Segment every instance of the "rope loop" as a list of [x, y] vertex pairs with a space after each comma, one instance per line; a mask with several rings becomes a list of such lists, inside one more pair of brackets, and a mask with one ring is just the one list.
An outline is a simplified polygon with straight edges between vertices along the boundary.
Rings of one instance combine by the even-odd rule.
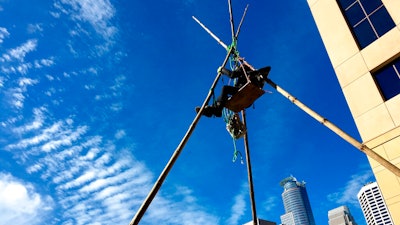
[[236, 162], [236, 161], [239, 155], [240, 157], [240, 163], [243, 164], [244, 164], [243, 156], [242, 156], [241, 152], [237, 150], [236, 145], [236, 141], [233, 137], [234, 151], [232, 161], [235, 162]]

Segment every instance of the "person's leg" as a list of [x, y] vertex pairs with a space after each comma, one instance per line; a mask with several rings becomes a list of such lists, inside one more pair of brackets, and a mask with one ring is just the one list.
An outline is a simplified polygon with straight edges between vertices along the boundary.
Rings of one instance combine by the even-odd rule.
[[264, 84], [265, 81], [266, 83], [267, 77], [271, 69], [271, 67], [269, 66], [263, 68], [249, 72], [249, 76], [251, 81], [255, 84], [261, 88], [263, 88]]
[[[217, 117], [221, 117], [222, 115], [222, 111], [225, 104], [229, 97], [230, 96], [236, 93], [239, 89], [240, 88], [225, 85], [224, 87], [223, 85], [221, 92], [216, 101], [211, 105], [205, 106], [205, 108], [203, 110], [202, 115], [206, 116], [207, 117], [212, 117], [212, 115], [215, 115]], [[198, 105], [195, 109], [197, 113], [199, 112], [200, 108]]]
[[214, 109], [213, 114], [217, 117], [221, 117], [222, 115], [222, 111], [225, 106], [226, 103], [229, 98], [229, 96], [231, 96], [238, 92], [239, 88], [232, 86], [228, 86], [226, 85], [222, 87], [221, 93], [217, 99], [213, 106]]
[[224, 107], [227, 100], [228, 100], [229, 96], [231, 96], [238, 92], [239, 89], [237, 87], [225, 85], [226, 86], [223, 86], [220, 94], [218, 98], [217, 97], [217, 102], [219, 102], [220, 106]]
[[251, 74], [257, 76], [257, 75], [262, 77], [265, 81], [267, 79], [267, 75], [268, 76], [271, 69], [271, 67], [269, 66], [265, 67], [262, 68], [251, 72]]

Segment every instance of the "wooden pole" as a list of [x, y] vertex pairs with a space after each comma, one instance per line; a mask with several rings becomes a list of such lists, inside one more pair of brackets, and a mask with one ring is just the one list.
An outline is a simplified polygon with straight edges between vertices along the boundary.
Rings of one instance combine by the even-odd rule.
[[236, 32], [235, 37], [237, 38], [240, 32], [241, 27], [243, 22], [248, 9], [248, 6], [250, 5], [247, 4], [243, 14], [240, 22], [238, 26], [238, 28]]
[[233, 14], [231, 2], [231, 0], [228, 0], [229, 11], [230, 19], [231, 30], [232, 40], [234, 42], [236, 38], [235, 33], [234, 23]]
[[192, 16], [193, 19], [208, 33], [223, 47], [227, 50], [228, 48], [226, 44], [224, 43], [214, 34], [204, 25], [199, 21], [196, 17]]
[[246, 156], [247, 168], [248, 175], [249, 191], [252, 211], [253, 225], [257, 225], [257, 224], [258, 218], [257, 220], [256, 206], [255, 199], [253, 181], [252, 174], [252, 170], [250, 157], [250, 153], [248, 141], [248, 133], [246, 121], [246, 115], [245, 110], [242, 110], [242, 118], [244, 125], [246, 129], [246, 132], [244, 136], [244, 140]]
[[400, 178], [400, 169], [393, 164], [387, 160], [365, 145], [361, 143], [346, 133], [328, 120], [328, 119], [324, 118], [309, 108], [294, 97], [290, 94], [284, 90], [271, 80], [266, 78], [267, 83], [269, 84], [281, 94], [290, 100], [294, 104], [316, 120], [331, 130], [339, 136], [368, 156], [375, 160], [387, 169], [393, 173]]
[[[137, 225], [140, 221], [149, 206], [159, 190], [180, 154], [185, 145], [190, 137], [196, 126], [201, 117], [202, 112], [204, 108], [208, 103], [212, 95], [214, 89], [222, 73], [218, 72], [218, 73], [201, 108], [194, 119], [180, 143], [173, 154], [162, 172], [151, 190], [134, 217], [131, 221], [129, 225]], [[227, 54], [222, 64], [223, 68], [228, 61], [232, 51], [230, 50]]]

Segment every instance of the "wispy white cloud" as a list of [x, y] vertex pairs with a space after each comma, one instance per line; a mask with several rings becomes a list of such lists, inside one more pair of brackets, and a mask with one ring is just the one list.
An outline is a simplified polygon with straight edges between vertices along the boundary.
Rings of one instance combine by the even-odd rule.
[[374, 179], [372, 172], [370, 170], [366, 170], [351, 176], [349, 181], [347, 182], [345, 186], [336, 192], [329, 194], [327, 197], [328, 200], [339, 204], [350, 204], [355, 206], [359, 206], [358, 200], [357, 198], [357, 194], [360, 189], [372, 179]]
[[32, 51], [36, 50], [38, 42], [36, 39], [30, 39], [21, 45], [13, 49], [11, 49], [6, 53], [4, 53], [0, 59], [0, 60], [4, 61], [8, 61], [17, 60], [22, 62], [27, 54]]
[[[0, 68], [2, 73], [9, 74], [19, 74], [26, 75], [32, 68], [36, 69], [40, 69], [44, 67], [49, 67], [55, 65], [53, 57], [41, 59], [36, 59], [31, 62], [27, 61], [25, 58], [27, 54], [36, 50], [38, 44], [38, 40], [34, 39], [30, 39], [21, 45], [11, 49], [7, 50], [0, 58], [0, 62], [4, 62], [3, 63]], [[0, 29], [0, 41], [2, 40], [1, 33]]]
[[41, 32], [44, 30], [42, 26], [42, 24], [28, 24], [27, 29], [28, 33], [32, 33]]
[[17, 80], [17, 86], [9, 89], [5, 91], [5, 95], [8, 96], [8, 100], [11, 105], [12, 106], [18, 109], [19, 109], [23, 108], [25, 99], [26, 98], [25, 94], [27, 91], [28, 86], [32, 86], [38, 83], [38, 81], [33, 79], [23, 77]]
[[81, 1], [75, 0], [69, 1], [71, 0], [62, 0], [63, 4], [68, 4], [72, 7], [75, 12], [76, 13], [72, 16], [77, 19], [89, 22], [95, 29], [98, 33], [102, 34], [105, 38], [109, 38], [113, 36], [116, 32], [116, 28], [110, 25], [110, 21], [114, 16], [115, 10], [109, 0], [87, 0]]
[[[99, 136], [87, 136], [89, 127], [83, 126], [75, 126], [73, 121], [69, 119], [45, 126], [47, 118], [42, 117], [41, 126], [31, 130], [38, 135], [24, 139], [8, 147], [13, 149], [16, 158], [30, 157], [30, 160], [21, 161], [31, 176], [38, 176], [50, 185], [55, 186], [53, 197], [62, 211], [62, 220], [64, 224], [100, 224], [104, 221], [108, 221], [108, 224], [119, 224], [128, 223], [133, 216], [135, 211], [150, 190], [154, 179], [153, 175], [145, 165], [134, 158], [128, 150], [122, 150]], [[160, 192], [147, 212], [147, 217], [143, 219], [142, 224], [166, 223], [171, 224], [203, 224], [210, 225], [219, 223], [219, 218], [212, 215], [199, 203], [192, 190], [183, 186], [177, 186], [173, 193]], [[67, 146], [54, 144], [63, 139], [73, 136], [75, 132], [75, 137], [70, 139]], [[41, 146], [53, 146], [51, 152], [44, 153], [36, 150]], [[28, 156], [20, 156], [20, 152], [27, 152]], [[29, 152], [36, 152], [35, 157], [29, 156]], [[125, 134], [119, 131], [117, 136]], [[16, 130], [26, 130], [21, 127]], [[23, 136], [30, 134], [22, 132]]]
[[266, 198], [262, 203], [263, 212], [268, 213], [274, 210], [277, 204], [277, 201], [279, 201], [277, 197], [275, 196], [270, 196]]
[[247, 184], [244, 183], [241, 188], [239, 193], [234, 197], [234, 203], [231, 208], [231, 215], [227, 221], [227, 224], [232, 225], [237, 225], [242, 216], [245, 214], [246, 208], [246, 201], [245, 199], [248, 194]]
[[37, 70], [38, 69], [45, 67], [49, 67], [55, 64], [54, 61], [54, 59], [50, 58], [46, 59], [44, 59], [34, 60], [34, 66]]
[[[58, 0], [54, 5], [58, 12], [53, 12], [52, 15], [56, 18], [60, 17], [60, 14], [65, 14], [69, 16], [72, 20], [79, 22], [84, 22], [90, 24], [93, 28], [97, 34], [98, 34], [106, 40], [105, 44], [95, 46], [98, 53], [107, 52], [109, 46], [113, 45], [114, 41], [114, 37], [119, 30], [112, 24], [112, 19], [114, 18], [116, 11], [112, 5], [109, 0]], [[73, 36], [79, 35], [80, 33], [84, 34], [88, 32], [78, 23], [77, 23], [76, 27], [69, 32]], [[72, 52], [75, 52], [72, 45], [70, 45]]]
[[56, 136], [52, 137], [52, 140], [51, 140], [43, 145], [42, 145], [41, 149], [45, 152], [49, 152], [56, 149], [60, 148], [62, 146], [71, 146], [73, 142], [77, 140], [82, 134], [86, 133], [88, 127], [84, 126], [80, 126], [75, 130], [66, 130], [57, 134]]
[[7, 29], [3, 27], [0, 27], [0, 44], [3, 43], [3, 40], [10, 35]]
[[[35, 146], [50, 139], [52, 136], [52, 134], [57, 132], [57, 130], [61, 128], [62, 122], [57, 122], [52, 125], [42, 130], [41, 129], [41, 133], [33, 137], [27, 138], [20, 141], [16, 144], [12, 144], [8, 146], [9, 149], [20, 148], [26, 148], [31, 146]], [[14, 130], [18, 131], [19, 130], [28, 130], [29, 128], [33, 126], [29, 124], [25, 125], [26, 126], [15, 128]], [[38, 123], [36, 120], [33, 124]]]
[[119, 130], [115, 133], [115, 137], [116, 139], [120, 139], [124, 137], [125, 137], [126, 133], [124, 130]]
[[1, 219], [0, 224], [43, 224], [42, 217], [53, 210], [53, 200], [48, 196], [43, 196], [39, 194], [31, 184], [19, 180], [9, 174], [0, 173], [0, 217]]
[[[43, 107], [39, 108], [35, 108], [31, 111], [33, 111], [33, 117], [34, 117], [32, 122], [24, 124], [23, 126], [13, 128], [13, 131], [19, 134], [20, 134], [31, 131], [32, 130], [36, 130], [42, 127], [45, 118], [44, 117], [44, 111], [46, 111], [47, 110]], [[20, 85], [22, 82], [22, 84], [26, 82], [30, 83], [33, 81], [27, 80], [23, 81], [20, 81]]]

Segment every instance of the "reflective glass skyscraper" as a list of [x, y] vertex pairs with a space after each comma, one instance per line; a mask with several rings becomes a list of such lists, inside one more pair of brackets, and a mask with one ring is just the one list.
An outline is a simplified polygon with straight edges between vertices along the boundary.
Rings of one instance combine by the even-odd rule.
[[283, 202], [284, 204], [285, 214], [281, 216], [281, 223], [285, 225], [315, 225], [315, 221], [313, 215], [311, 207], [307, 193], [304, 180], [303, 182], [297, 181], [295, 177], [291, 176], [284, 179], [279, 183], [284, 189], [282, 196]]

